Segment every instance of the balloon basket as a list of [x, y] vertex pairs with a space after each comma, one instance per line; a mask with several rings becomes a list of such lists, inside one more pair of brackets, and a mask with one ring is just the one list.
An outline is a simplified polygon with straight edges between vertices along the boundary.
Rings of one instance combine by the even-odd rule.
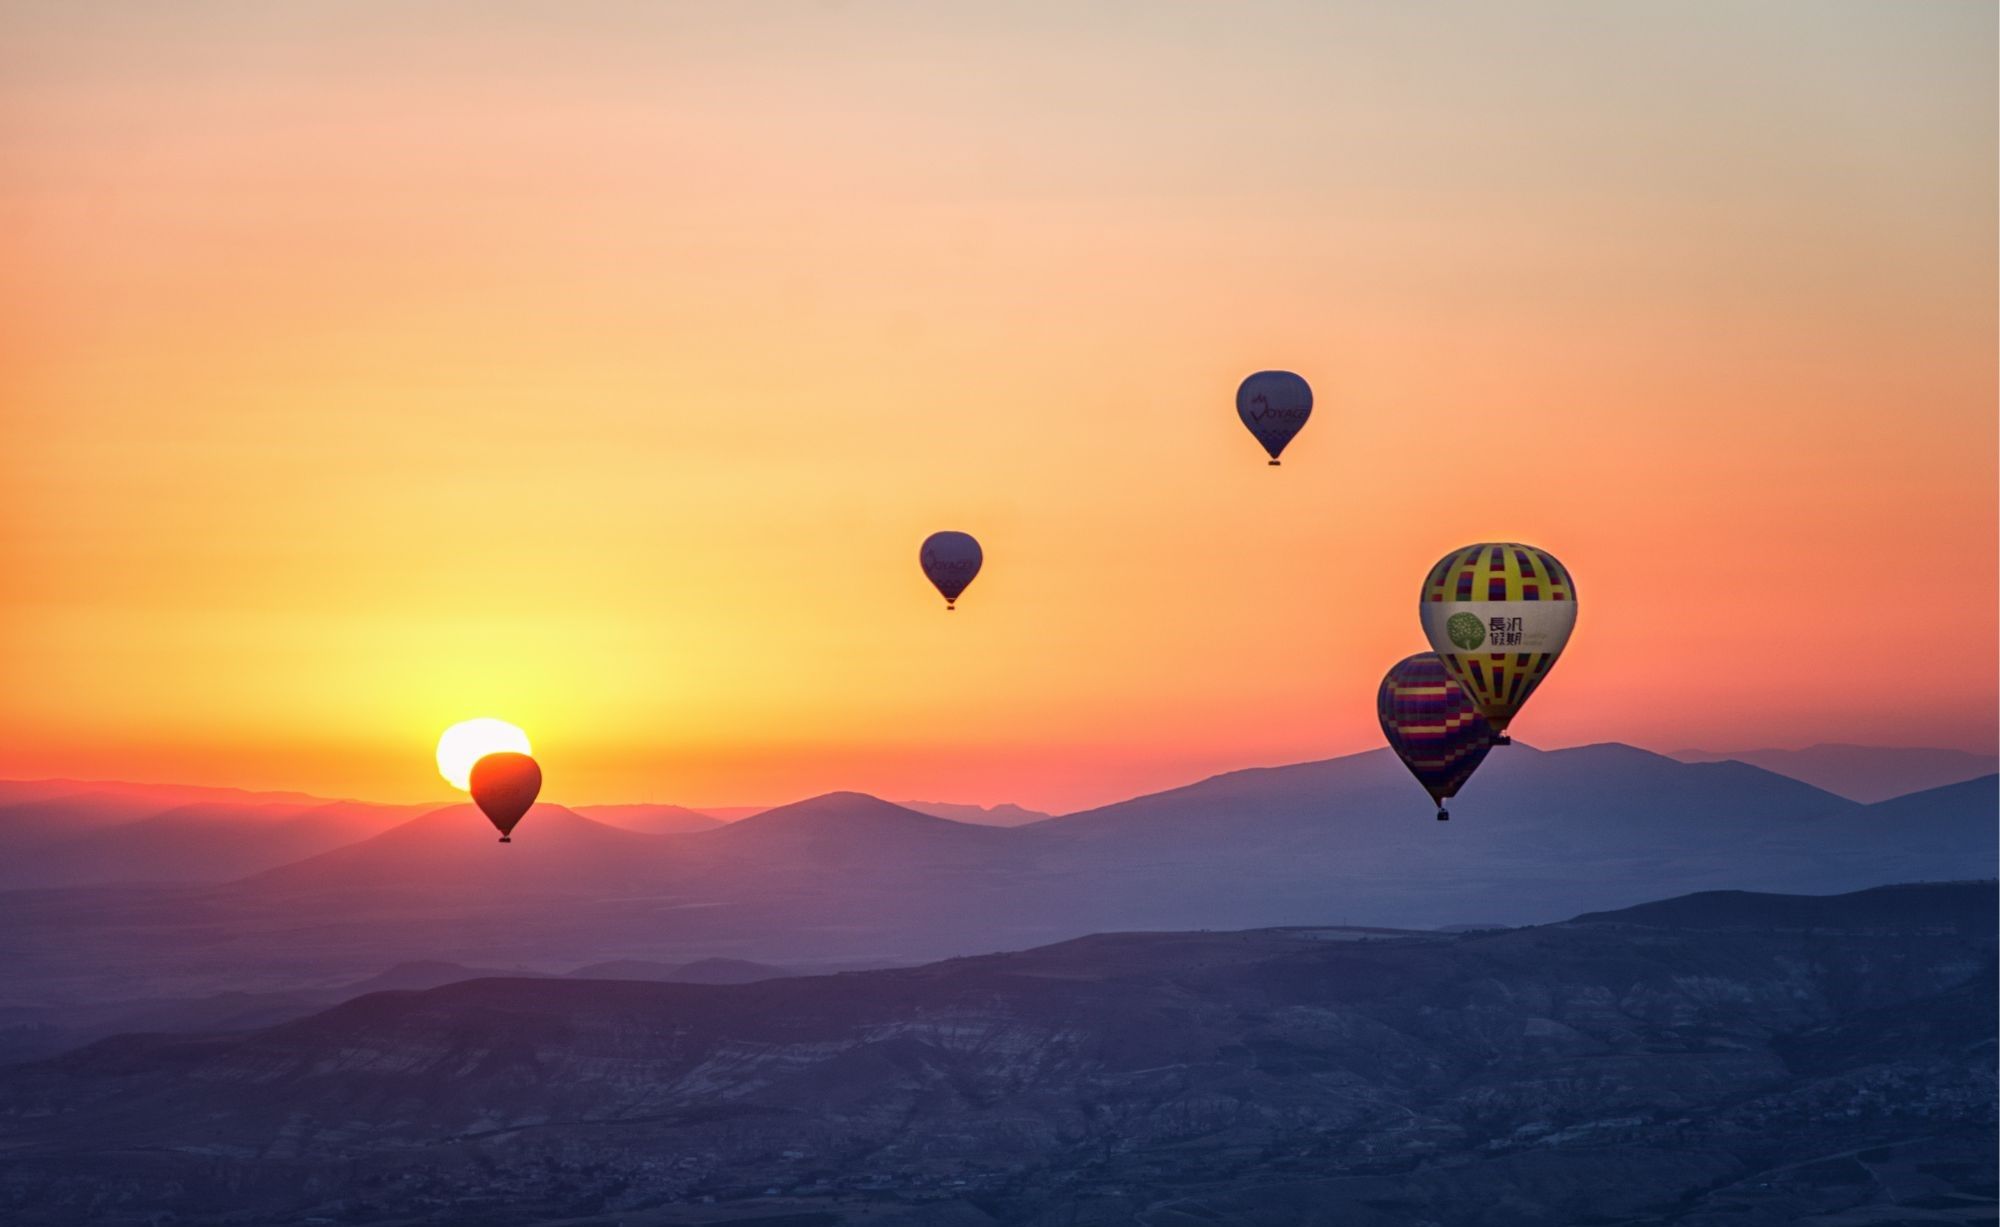
[[1280, 461], [1276, 459], [1272, 459], [1267, 462], [1268, 466], [1273, 467], [1280, 467]]
[[1448, 810], [1441, 808], [1437, 811], [1436, 818], [1439, 821], [1447, 821], [1450, 817]]
[[1512, 743], [1511, 738], [1505, 735], [1499, 735], [1494, 738], [1493, 744], [1497, 746], [1510, 746]]
[[511, 836], [504, 836], [499, 838], [498, 842], [504, 844], [511, 843]]

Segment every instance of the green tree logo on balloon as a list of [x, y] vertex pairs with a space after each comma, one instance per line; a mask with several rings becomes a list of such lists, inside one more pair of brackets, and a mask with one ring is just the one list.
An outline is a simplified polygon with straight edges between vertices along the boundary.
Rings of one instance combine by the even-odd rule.
[[1448, 635], [1452, 642], [1462, 649], [1471, 650], [1476, 649], [1484, 642], [1486, 631], [1479, 618], [1469, 613], [1458, 613], [1449, 618], [1446, 628]]

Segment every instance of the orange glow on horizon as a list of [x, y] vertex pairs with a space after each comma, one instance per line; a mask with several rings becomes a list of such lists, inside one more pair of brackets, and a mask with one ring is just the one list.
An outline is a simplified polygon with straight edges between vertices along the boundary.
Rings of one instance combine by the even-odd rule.
[[[1538, 746], [1621, 740], [1665, 750], [1841, 741], [1993, 748], [1996, 698], [1994, 13], [1987, 7], [1762, 6], [1732, 11], [1726, 39], [1696, 10], [1394, 12], [1367, 6], [1176, 8], [1146, 29], [1097, 13], [786, 7], [779, 14], [592, 2], [558, 25], [520, 15], [287, 18], [216, 5], [8, 13], [0, 94], [0, 397], [0, 775], [179, 780], [396, 800], [449, 796], [429, 756], [439, 730], [469, 712], [500, 712], [533, 732], [551, 801], [767, 804], [840, 787], [893, 797], [1079, 808], [1227, 769], [1372, 749], [1380, 673], [1423, 643], [1414, 606], [1424, 571], [1448, 549], [1482, 539], [1529, 540], [1564, 559], [1580, 587], [1576, 637], [1513, 731]], [[1270, 366], [1307, 376], [1315, 415], [1274, 470], [1234, 417], [1237, 381]], [[949, 617], [915, 565], [918, 542], [947, 526], [979, 537], [986, 565]]]

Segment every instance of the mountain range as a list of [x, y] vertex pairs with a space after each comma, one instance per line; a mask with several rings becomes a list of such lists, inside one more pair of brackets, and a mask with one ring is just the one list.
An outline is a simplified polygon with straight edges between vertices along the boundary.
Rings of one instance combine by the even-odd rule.
[[1330, 927], [1110, 934], [921, 967], [716, 985], [506, 977], [371, 994], [278, 1026], [221, 1034], [121, 1037], [0, 1073], [0, 1210], [11, 1223], [231, 1222], [684, 1224], [1190, 1227], [1194, 1224], [1674, 1224], [1696, 1227], [1990, 1221], [1994, 1189], [1995, 885], [1985, 882], [1880, 888], [1830, 899], [1713, 892], [1514, 930], [1451, 934]]
[[1688, 764], [1618, 744], [1542, 752], [1520, 744], [1495, 753], [1440, 824], [1396, 759], [1382, 751], [1299, 765], [1229, 773], [1191, 786], [1013, 828], [952, 822], [858, 793], [829, 794], [693, 833], [642, 834], [554, 805], [538, 805], [506, 846], [468, 805], [431, 811], [358, 841], [223, 883], [0, 892], [0, 919], [13, 954], [0, 1005], [45, 1005], [333, 987], [417, 958], [549, 972], [617, 958], [679, 964], [713, 957], [801, 968], [909, 962], [1034, 945], [1104, 930], [1362, 922], [1410, 929], [1541, 922], [1650, 895], [1724, 888], [1826, 893], [1903, 880], [1942, 880], [1990, 874], [1997, 852], [1993, 776], [1866, 807], [1745, 763]]
[[[908, 800], [895, 803], [907, 809], [933, 816], [976, 825], [1017, 826], [1046, 819], [1052, 815], [1010, 803], [983, 806], [974, 804]], [[761, 813], [772, 807], [736, 806], [704, 808], [701, 812], [722, 822], [732, 822]]]
[[[386, 805], [281, 792], [256, 792], [227, 788], [68, 780], [0, 781], [0, 831], [13, 855], [0, 865], [0, 890], [109, 884], [224, 883], [366, 839], [433, 810], [430, 805]], [[1945, 749], [1819, 745], [1803, 750], [1681, 751], [1669, 756], [1684, 762], [1743, 761], [1856, 802], [1869, 803], [1991, 774], [2000, 768], [2000, 758]], [[573, 812], [600, 824], [641, 834], [695, 834], [785, 807], [725, 807], [699, 810], [671, 803], [576, 806]], [[1046, 823], [1052, 815], [1010, 804], [986, 806], [930, 801], [896, 802], [903, 809], [972, 826], [1015, 827]], [[1116, 812], [1131, 801], [1089, 812]]]
[[365, 839], [410, 820], [430, 808], [329, 800], [292, 793], [254, 793], [229, 789], [66, 781], [0, 782], [0, 834], [12, 854], [0, 863], [0, 890], [128, 882], [220, 882]]
[[1685, 762], [1740, 761], [1794, 778], [1849, 799], [1867, 803], [1973, 779], [2000, 771], [2000, 755], [1939, 748], [1878, 747], [1824, 742], [1798, 750], [1768, 749], [1719, 752], [1703, 750], [1679, 750], [1670, 756]]

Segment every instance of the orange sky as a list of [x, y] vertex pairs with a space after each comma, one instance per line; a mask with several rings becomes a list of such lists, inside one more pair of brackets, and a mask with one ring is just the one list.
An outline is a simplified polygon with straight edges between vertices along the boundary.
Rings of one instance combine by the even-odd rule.
[[[1417, 584], [1445, 550], [1484, 538], [1534, 541], [1567, 562], [1582, 596], [1577, 636], [1514, 732], [1542, 746], [1619, 739], [1664, 749], [1860, 741], [1990, 748], [1995, 738], [1995, 14], [1988, 3], [1850, 4], [945, 6], [35, 4], [0, 14], [0, 773], [231, 783], [393, 799], [443, 798], [430, 743], [454, 719], [500, 715], [529, 729], [556, 801], [776, 802], [839, 786], [903, 797], [1075, 807], [1237, 766], [1329, 756], [1377, 745], [1372, 694], [1383, 668], [1419, 647]], [[1235, 382], [1274, 365], [1314, 382], [1317, 414], [1274, 471], [1233, 416]], [[980, 536], [987, 568], [949, 617], [915, 569], [918, 541], [945, 526]]]

